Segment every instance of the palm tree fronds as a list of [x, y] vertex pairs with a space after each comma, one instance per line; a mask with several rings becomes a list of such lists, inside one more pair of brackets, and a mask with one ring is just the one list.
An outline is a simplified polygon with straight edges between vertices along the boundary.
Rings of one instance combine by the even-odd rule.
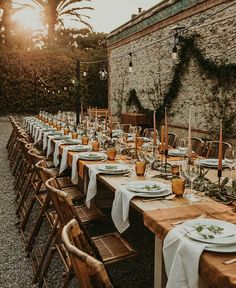
[[63, 0], [59, 6], [58, 5], [58, 9], [60, 9], [60, 11], [71, 5], [75, 4], [77, 5], [80, 3], [78, 2], [86, 1], [90, 2], [90, 0]]

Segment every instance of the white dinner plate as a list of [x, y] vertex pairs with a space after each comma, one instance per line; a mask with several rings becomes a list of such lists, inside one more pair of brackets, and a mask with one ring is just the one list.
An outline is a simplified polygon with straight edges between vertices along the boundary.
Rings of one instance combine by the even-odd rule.
[[102, 153], [94, 152], [88, 152], [84, 153], [81, 153], [80, 155], [80, 159], [85, 160], [102, 160], [107, 158], [106, 154]]
[[165, 184], [155, 181], [148, 181], [144, 180], [142, 181], [133, 181], [128, 184], [127, 188], [131, 191], [141, 193], [161, 193], [167, 190], [168, 190], [168, 186]]
[[[217, 168], [218, 166], [218, 159], [201, 159], [197, 161], [199, 162], [198, 163], [202, 166], [209, 168]], [[227, 165], [225, 161], [223, 159], [222, 163], [222, 166], [225, 167], [227, 167]]]
[[103, 173], [108, 174], [121, 174], [126, 173], [130, 171], [129, 166], [124, 164], [100, 164], [102, 165], [97, 165], [97, 167], [96, 168]]
[[[64, 142], [66, 144], [76, 145], [81, 143], [81, 140], [69, 139], [65, 139]], [[88, 145], [79, 145], [82, 147], [86, 147]]]
[[187, 150], [172, 149], [174, 150], [169, 150], [168, 153], [169, 156], [179, 157], [183, 157], [186, 156]]
[[91, 146], [89, 145], [79, 145], [69, 148], [70, 151], [80, 152], [84, 152], [90, 150], [91, 148]]
[[[222, 220], [212, 219], [195, 219], [185, 222], [183, 226], [189, 231], [189, 232], [185, 235], [192, 239], [198, 241], [206, 243], [221, 245], [226, 245], [235, 244], [236, 242], [236, 225]], [[199, 231], [199, 228], [203, 229], [201, 230], [203, 231]]]
[[205, 249], [207, 251], [215, 252], [224, 253], [231, 253], [236, 252], [236, 244], [231, 244], [233, 245], [214, 245], [206, 246]]

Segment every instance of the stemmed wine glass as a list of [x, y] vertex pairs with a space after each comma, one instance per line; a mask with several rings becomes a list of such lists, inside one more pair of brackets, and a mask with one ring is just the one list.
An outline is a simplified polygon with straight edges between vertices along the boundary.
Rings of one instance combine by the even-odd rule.
[[180, 138], [178, 141], [177, 145], [178, 149], [183, 156], [184, 158], [187, 154], [188, 148], [188, 144], [186, 139], [184, 138]]
[[193, 184], [197, 177], [199, 176], [200, 172], [200, 166], [197, 162], [191, 163], [187, 160], [183, 162], [181, 166], [180, 173], [182, 177], [188, 179], [190, 182], [190, 190], [188, 193], [184, 193], [184, 197], [187, 198], [195, 198], [192, 192], [193, 188]]
[[230, 170], [230, 177], [232, 180], [232, 167], [233, 169], [236, 165], [236, 155], [235, 151], [231, 148], [228, 148], [225, 153], [225, 155], [224, 159], [226, 163]]

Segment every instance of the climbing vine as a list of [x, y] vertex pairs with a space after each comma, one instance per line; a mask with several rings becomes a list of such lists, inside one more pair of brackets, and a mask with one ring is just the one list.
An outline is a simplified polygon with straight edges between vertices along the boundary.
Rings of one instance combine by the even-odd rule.
[[[164, 93], [163, 102], [159, 106], [154, 108], [157, 112], [157, 121], [159, 125], [164, 117], [164, 107], [171, 107], [172, 103], [179, 93], [182, 85], [182, 78], [186, 71], [189, 65], [190, 59], [195, 59], [197, 62], [202, 73], [204, 73], [210, 78], [217, 80], [217, 86], [222, 87], [226, 87], [230, 85], [236, 78], [236, 64], [217, 63], [212, 60], [205, 57], [201, 50], [197, 47], [196, 40], [199, 35], [195, 34], [188, 37], [181, 36], [179, 39], [180, 40], [179, 59], [178, 63], [174, 66], [173, 70], [173, 74], [172, 81], [169, 83], [167, 91]], [[135, 89], [130, 91], [129, 98], [127, 102], [127, 106], [135, 105], [142, 113], [150, 114], [153, 110], [148, 109], [143, 107], [136, 93]]]

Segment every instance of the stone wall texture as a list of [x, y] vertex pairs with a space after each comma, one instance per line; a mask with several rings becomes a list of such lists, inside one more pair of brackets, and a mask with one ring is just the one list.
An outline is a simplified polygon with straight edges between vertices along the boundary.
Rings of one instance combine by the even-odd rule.
[[[119, 117], [123, 112], [136, 110], [136, 107], [127, 107], [126, 103], [129, 96], [130, 90], [135, 89], [138, 97], [143, 107], [153, 109], [163, 101], [163, 96], [167, 90], [173, 76], [173, 69], [176, 64], [172, 59], [171, 55], [174, 41], [174, 37], [167, 38], [173, 34], [172, 28], [177, 25], [189, 27], [187, 34], [190, 35], [196, 32], [201, 36], [197, 38], [197, 47], [201, 50], [205, 57], [210, 59], [217, 63], [223, 63], [227, 64], [232, 63], [236, 64], [236, 1], [216, 1], [214, 7], [211, 0], [207, 0], [200, 3], [204, 2], [205, 6], [205, 10], [199, 13], [192, 15], [189, 13], [186, 18], [178, 22], [180, 14], [172, 17], [169, 25], [159, 29], [151, 29], [149, 34], [144, 35], [141, 30], [134, 36], [129, 36], [118, 42], [112, 44], [108, 47], [109, 55], [109, 102], [114, 114]], [[230, 85], [226, 85], [227, 89], [217, 85], [217, 80], [208, 76], [204, 73], [200, 71], [197, 61], [192, 59], [182, 78], [182, 86], [177, 97], [173, 102], [169, 111], [169, 122], [172, 124], [186, 127], [188, 123], [189, 107], [193, 105], [193, 115], [192, 119], [193, 127], [208, 131], [215, 131], [219, 125], [219, 118], [228, 119], [236, 109], [236, 78]], [[128, 69], [130, 58], [129, 52], [132, 52], [133, 73], [129, 73]], [[235, 128], [236, 120], [235, 118], [233, 126]], [[208, 3], [212, 3], [209, 9]]]

